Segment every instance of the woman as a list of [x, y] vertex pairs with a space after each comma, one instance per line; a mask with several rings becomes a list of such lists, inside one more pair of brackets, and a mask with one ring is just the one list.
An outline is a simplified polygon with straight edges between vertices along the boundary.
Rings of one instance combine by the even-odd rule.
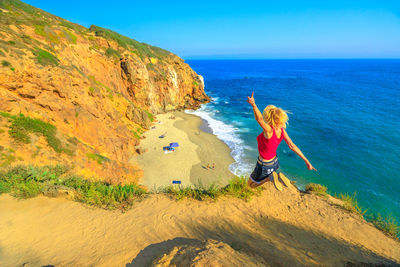
[[[306, 164], [308, 169], [317, 171], [299, 149], [292, 141], [285, 130], [288, 119], [287, 113], [280, 108], [270, 105], [265, 108], [262, 115], [256, 105], [254, 98], [254, 91], [250, 98], [249, 96], [247, 102], [252, 105], [255, 118], [263, 130], [261, 134], [257, 136], [257, 139], [259, 155], [256, 166], [248, 181], [249, 186], [254, 188], [261, 185], [267, 181], [272, 180], [276, 188], [281, 191], [283, 189], [282, 185], [278, 179], [278, 175], [276, 171], [279, 167], [278, 157], [276, 155], [276, 150], [283, 138], [290, 148], [290, 149], [296, 153], [299, 157], [303, 159]], [[290, 181], [281, 173], [279, 173], [279, 178], [286, 186], [290, 186]]]

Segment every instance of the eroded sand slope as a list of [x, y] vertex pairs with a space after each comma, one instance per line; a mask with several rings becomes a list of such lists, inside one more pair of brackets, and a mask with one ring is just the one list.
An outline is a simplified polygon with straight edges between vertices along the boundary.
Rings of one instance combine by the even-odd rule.
[[78, 203], [62, 199], [53, 199], [42, 197], [20, 201], [8, 195], [0, 195], [0, 266], [20, 266], [26, 263], [30, 266], [46, 265], [69, 266], [147, 266], [152, 264], [186, 266], [190, 265], [197, 266], [205, 265], [242, 266], [244, 260], [248, 265], [297, 266], [341, 266], [349, 262], [385, 263], [395, 265], [400, 263], [400, 242], [393, 240], [357, 216], [329, 204], [322, 198], [302, 193], [293, 188], [279, 192], [268, 182], [261, 196], [255, 197], [249, 202], [233, 198], [222, 198], [215, 202], [190, 200], [176, 201], [160, 194], [153, 195], [135, 204], [133, 208], [125, 213], [86, 207]]

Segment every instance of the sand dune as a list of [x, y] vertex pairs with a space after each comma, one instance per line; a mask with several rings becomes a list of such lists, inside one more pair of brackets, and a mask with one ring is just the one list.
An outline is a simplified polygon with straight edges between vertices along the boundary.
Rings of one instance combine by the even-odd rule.
[[304, 194], [293, 188], [278, 192], [269, 181], [261, 195], [248, 202], [226, 196], [216, 201], [200, 201], [190, 200], [176, 201], [162, 194], [154, 194], [139, 202], [135, 203], [133, 208], [125, 213], [86, 207], [78, 203], [62, 199], [54, 199], [42, 197], [26, 200], [18, 200], [8, 195], [0, 195], [0, 266], [36, 266], [43, 265], [70, 266], [141, 266], [161, 265], [169, 262], [181, 266], [186, 266], [187, 259], [196, 267], [196, 261], [207, 264], [206, 258], [215, 255], [221, 258], [223, 254], [229, 259], [222, 263], [214, 261], [222, 266], [241, 266], [244, 259], [251, 258], [254, 264], [278, 266], [341, 266], [347, 263], [385, 263], [389, 265], [400, 264], [400, 242], [388, 237], [358, 216], [331, 205], [323, 198], [308, 194]]

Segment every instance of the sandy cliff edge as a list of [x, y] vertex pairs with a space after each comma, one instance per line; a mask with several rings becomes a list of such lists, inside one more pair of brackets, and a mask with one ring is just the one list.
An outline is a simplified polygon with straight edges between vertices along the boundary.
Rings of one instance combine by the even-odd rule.
[[[360, 217], [330, 204], [323, 198], [313, 195], [303, 193], [294, 188], [277, 191], [271, 183], [266, 183], [262, 194], [248, 202], [229, 197], [222, 198], [214, 202], [189, 200], [176, 201], [162, 194], [151, 195], [142, 201], [135, 203], [132, 209], [125, 213], [86, 207], [80, 204], [62, 199], [53, 199], [42, 197], [21, 201], [7, 195], [0, 196], [0, 262], [2, 266], [17, 266], [27, 263], [33, 266], [50, 264], [64, 266], [68, 265], [125, 266], [148, 266], [176, 258], [177, 248], [184, 248], [191, 253], [179, 256], [183, 259], [202, 259], [201, 254], [196, 254], [196, 247], [203, 251], [207, 248], [216, 253], [232, 253], [232, 260], [252, 259], [251, 264], [264, 262], [272, 266], [282, 265], [299, 266], [342, 266], [348, 263], [362, 263], [396, 265], [400, 264], [400, 242], [388, 237]], [[221, 242], [234, 250], [219, 246], [212, 246], [216, 242]], [[207, 240], [216, 240], [209, 243], [201, 243]]]

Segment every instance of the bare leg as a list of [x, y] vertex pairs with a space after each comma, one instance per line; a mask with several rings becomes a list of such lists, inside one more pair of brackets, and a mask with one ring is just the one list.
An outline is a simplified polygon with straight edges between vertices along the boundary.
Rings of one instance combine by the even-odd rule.
[[258, 186], [257, 183], [253, 182], [250, 177], [248, 180], [248, 183], [249, 187], [254, 188]]

